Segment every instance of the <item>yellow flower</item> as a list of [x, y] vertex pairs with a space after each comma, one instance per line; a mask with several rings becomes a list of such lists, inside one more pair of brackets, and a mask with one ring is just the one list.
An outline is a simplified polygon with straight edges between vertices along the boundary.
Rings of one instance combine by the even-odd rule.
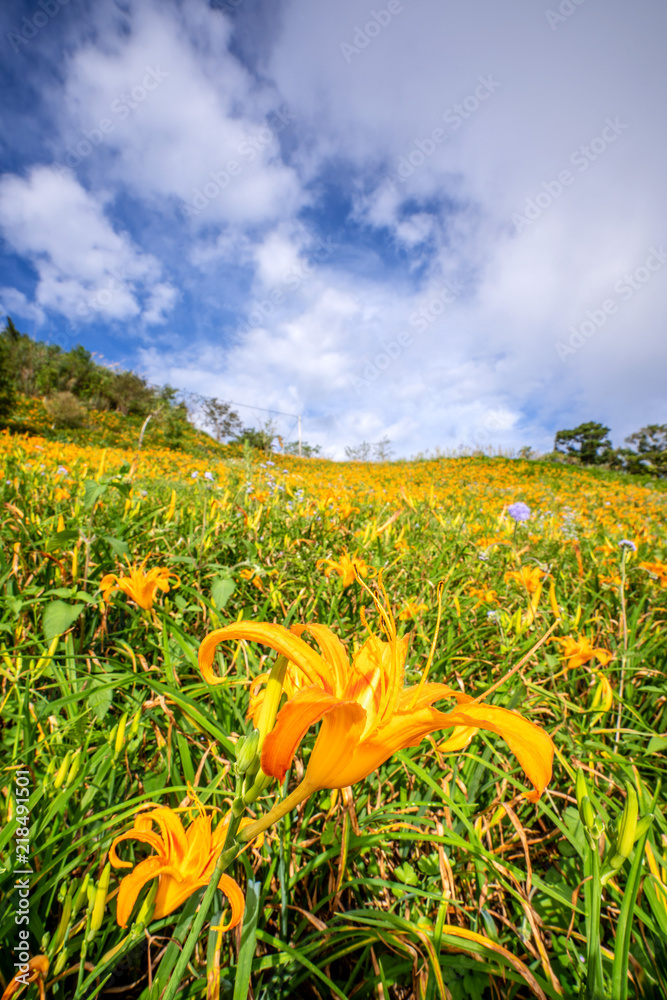
[[[222, 682], [211, 670], [216, 647], [221, 641], [239, 639], [258, 641], [285, 656], [302, 674], [301, 686], [287, 699], [263, 745], [260, 764], [264, 773], [282, 781], [298, 747], [310, 726], [323, 720], [302, 783], [280, 806], [281, 815], [318, 789], [347, 787], [365, 778], [399, 749], [417, 745], [431, 731], [458, 727], [485, 728], [502, 736], [519, 760], [535, 789], [527, 797], [536, 802], [550, 779], [554, 744], [546, 732], [514, 711], [483, 703], [440, 683], [424, 683], [404, 689], [403, 682], [408, 640], [397, 636], [392, 614], [376, 601], [388, 642], [372, 633], [350, 662], [342, 643], [329, 628], [321, 624], [295, 625], [291, 629], [265, 622], [237, 622], [209, 634], [200, 645], [199, 664], [204, 680], [213, 684]], [[433, 702], [446, 698], [455, 698], [460, 707], [444, 714], [431, 706]], [[319, 654], [299, 637], [307, 630], [321, 649]], [[262, 819], [253, 828], [267, 828]]]
[[363, 559], [359, 558], [356, 554], [351, 557], [344, 551], [340, 558], [340, 563], [330, 559], [319, 559], [316, 564], [317, 569], [326, 564], [325, 575], [328, 578], [333, 571], [341, 577], [343, 589], [354, 583], [357, 577], [365, 577], [369, 574], [370, 569]]
[[179, 577], [164, 567], [151, 569], [148, 573], [143, 572], [147, 559], [138, 567], [129, 567], [129, 577], [120, 577], [114, 574], [108, 574], [103, 577], [100, 587], [104, 601], [109, 604], [110, 594], [117, 590], [121, 590], [141, 608], [145, 610], [151, 610], [158, 589], [168, 593], [170, 589], [169, 580], [174, 579], [177, 587], [180, 583]]
[[562, 656], [567, 661], [565, 669], [576, 668], [585, 664], [594, 657], [604, 666], [614, 657], [612, 653], [602, 648], [594, 648], [590, 640], [584, 636], [578, 639], [569, 636], [562, 638], [555, 638], [551, 640], [563, 646]]
[[[132, 829], [116, 838], [111, 845], [109, 859], [115, 867], [132, 867], [131, 863], [120, 860], [116, 852], [116, 844], [129, 839], [136, 839], [153, 847], [157, 852], [139, 863], [121, 882], [117, 900], [117, 923], [122, 927], [126, 926], [139, 893], [146, 883], [157, 877], [159, 881], [153, 914], [153, 919], [160, 919], [177, 909], [196, 890], [208, 885], [226, 837], [228, 821], [223, 821], [211, 832], [211, 814], [204, 813], [196, 818], [185, 831], [179, 817], [171, 808], [158, 806], [147, 812], [139, 813]], [[244, 896], [238, 884], [228, 875], [222, 874], [218, 887], [228, 897], [232, 911], [229, 923], [223, 929], [228, 930], [240, 922], [244, 909]], [[159, 834], [152, 829], [154, 823], [160, 828]]]

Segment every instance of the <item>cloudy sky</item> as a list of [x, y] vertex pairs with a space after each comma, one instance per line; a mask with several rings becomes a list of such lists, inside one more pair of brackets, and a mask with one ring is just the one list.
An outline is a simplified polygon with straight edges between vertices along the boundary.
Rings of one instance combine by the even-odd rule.
[[[476, 0], [378, 0], [48, 0], [6, 0], [0, 12], [0, 80], [4, 126], [0, 147], [0, 307], [26, 333], [70, 347], [78, 343], [161, 384], [303, 416], [304, 438], [340, 458], [345, 446], [390, 437], [396, 454], [477, 446], [551, 448], [554, 431], [592, 418], [609, 424], [615, 444], [641, 425], [666, 422], [667, 201], [665, 120], [667, 8], [661, 0]], [[256, 424], [262, 413], [243, 408], [244, 421]], [[280, 417], [282, 433], [293, 431], [294, 420]]]

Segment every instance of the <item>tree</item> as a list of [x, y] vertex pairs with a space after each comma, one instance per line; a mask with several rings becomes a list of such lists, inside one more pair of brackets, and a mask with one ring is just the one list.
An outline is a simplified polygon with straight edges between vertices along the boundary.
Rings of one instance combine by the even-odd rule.
[[[10, 366], [9, 361], [10, 348], [6, 336], [0, 337], [0, 420], [7, 418], [12, 414], [15, 404], [15, 385]], [[6, 333], [6, 327], [4, 333]]]
[[278, 438], [277, 430], [272, 420], [268, 420], [258, 428], [245, 428], [238, 434], [233, 439], [235, 443], [243, 444], [247, 444], [251, 447], [266, 452], [271, 452], [274, 440]]
[[283, 445], [283, 452], [288, 455], [299, 456], [299, 452], [302, 457], [316, 457], [321, 451], [321, 446], [317, 445], [311, 445], [307, 442], [303, 441], [300, 447], [298, 442], [289, 442]]
[[571, 430], [561, 430], [556, 433], [553, 450], [577, 459], [584, 465], [598, 465], [610, 461], [613, 455], [611, 442], [607, 435], [611, 430], [598, 422], [588, 421]]
[[237, 413], [231, 409], [231, 404], [213, 397], [203, 399], [203, 414], [205, 426], [209, 428], [216, 441], [220, 442], [243, 432], [243, 425]]
[[650, 424], [644, 427], [626, 438], [626, 443], [632, 446], [631, 448], [618, 449], [615, 455], [618, 464], [627, 471], [635, 474], [646, 473], [662, 477], [667, 476], [667, 425]]
[[390, 440], [386, 436], [379, 441], [373, 444], [364, 441], [360, 445], [354, 446], [346, 446], [345, 449], [346, 458], [351, 461], [369, 462], [370, 461], [389, 461], [393, 453]]

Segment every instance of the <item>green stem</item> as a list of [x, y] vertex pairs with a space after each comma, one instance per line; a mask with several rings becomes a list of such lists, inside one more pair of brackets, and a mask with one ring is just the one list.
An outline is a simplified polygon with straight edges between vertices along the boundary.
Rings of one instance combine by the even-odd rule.
[[274, 824], [318, 789], [305, 779], [304, 779], [291, 794], [277, 804], [266, 814], [244, 828], [239, 834], [237, 839], [241, 843], [249, 842]]
[[586, 865], [586, 875], [590, 876], [586, 884], [586, 914], [588, 953], [587, 972], [587, 1000], [604, 1000], [602, 957], [600, 943], [601, 886], [600, 877], [600, 862], [598, 846], [598, 841], [591, 838]]
[[[212, 904], [215, 893], [223, 871], [227, 868], [238, 852], [237, 847], [233, 846], [230, 850], [223, 850], [218, 857], [211, 879], [205, 891], [197, 914], [166, 989], [161, 1000], [172, 1000], [177, 992]], [[232, 825], [232, 819], [230, 819], [230, 830]]]

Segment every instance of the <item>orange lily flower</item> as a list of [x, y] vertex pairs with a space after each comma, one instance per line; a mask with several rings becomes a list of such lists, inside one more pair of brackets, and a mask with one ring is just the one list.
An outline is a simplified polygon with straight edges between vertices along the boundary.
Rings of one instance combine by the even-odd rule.
[[43, 955], [37, 955], [29, 960], [27, 964], [28, 968], [26, 972], [18, 970], [8, 983], [2, 995], [1, 1000], [8, 1000], [21, 990], [27, 985], [37, 982], [40, 1000], [44, 1000], [46, 996], [44, 982], [48, 973], [50, 963], [47, 957]]
[[467, 592], [469, 596], [477, 598], [477, 602], [473, 607], [473, 611], [482, 604], [487, 603], [493, 603], [498, 604], [500, 603], [495, 589], [491, 589], [483, 585], [478, 587], [471, 584], [469, 587]]
[[563, 646], [562, 656], [567, 661], [565, 669], [576, 668], [587, 664], [594, 656], [603, 667], [614, 657], [612, 653], [602, 648], [594, 648], [590, 640], [584, 636], [577, 640], [570, 636], [562, 638], [555, 638], [551, 640]]
[[517, 571], [507, 571], [505, 574], [505, 582], [513, 580], [526, 589], [529, 594], [534, 594], [540, 590], [545, 578], [547, 575], [543, 570], [536, 566], [532, 567], [527, 566], [523, 566]]
[[147, 559], [138, 567], [129, 567], [130, 577], [120, 577], [115, 574], [108, 574], [103, 577], [100, 586], [105, 603], [110, 603], [110, 594], [117, 590], [121, 590], [141, 608], [145, 610], [151, 610], [158, 589], [168, 593], [170, 589], [169, 579], [174, 579], [177, 587], [180, 583], [180, 578], [175, 574], [164, 567], [151, 569], [148, 573], [143, 572]]
[[317, 569], [326, 564], [325, 575], [327, 578], [334, 572], [338, 574], [342, 579], [342, 584], [343, 588], [350, 586], [359, 577], [365, 577], [369, 574], [370, 569], [363, 559], [359, 558], [356, 554], [351, 557], [344, 551], [340, 558], [340, 563], [330, 559], [319, 559], [316, 564]]
[[418, 603], [416, 598], [408, 601], [402, 611], [399, 613], [398, 618], [402, 620], [407, 620], [416, 618], [421, 611], [428, 610], [428, 606], [423, 603]]
[[667, 563], [660, 561], [653, 562], [643, 562], [639, 564], [641, 568], [645, 570], [659, 583], [662, 588], [667, 588]]
[[[117, 900], [117, 921], [120, 927], [125, 927], [139, 893], [146, 883], [158, 876], [159, 882], [153, 914], [154, 920], [166, 916], [182, 905], [193, 892], [208, 885], [227, 834], [228, 820], [220, 823], [212, 833], [211, 828], [212, 815], [204, 813], [196, 818], [185, 831], [178, 815], [171, 808], [158, 806], [147, 812], [138, 814], [132, 829], [116, 838], [110, 848], [109, 859], [115, 867], [132, 867], [131, 862], [121, 861], [116, 852], [116, 845], [125, 840], [136, 839], [153, 847], [157, 852], [139, 863], [121, 882]], [[231, 918], [224, 930], [232, 928], [241, 920], [244, 910], [244, 896], [238, 884], [229, 876], [223, 873], [218, 886], [228, 898], [231, 906]], [[159, 834], [152, 829], [154, 823], [160, 828]]]
[[[322, 719], [322, 724], [302, 782], [278, 807], [282, 815], [316, 790], [346, 787], [364, 779], [400, 749], [416, 745], [430, 732], [457, 727], [485, 728], [502, 736], [518, 759], [535, 789], [527, 797], [536, 802], [551, 778], [553, 743], [546, 732], [514, 711], [482, 703], [441, 683], [425, 683], [426, 670], [419, 685], [403, 689], [404, 667], [408, 645], [407, 637], [398, 638], [392, 615], [375, 599], [388, 641], [382, 640], [372, 633], [350, 662], [341, 642], [329, 628], [321, 624], [295, 625], [291, 629], [265, 622], [237, 622], [208, 634], [199, 648], [199, 667], [206, 682], [214, 684], [222, 681], [211, 670], [216, 647], [224, 640], [243, 639], [258, 641], [285, 656], [303, 674], [303, 684], [285, 703], [262, 747], [261, 766], [264, 773], [282, 781], [298, 747], [309, 728]], [[460, 707], [444, 714], [431, 706], [434, 701], [455, 697]], [[320, 648], [319, 654], [299, 637], [306, 629]], [[274, 821], [263, 818], [248, 829], [253, 835]]]

